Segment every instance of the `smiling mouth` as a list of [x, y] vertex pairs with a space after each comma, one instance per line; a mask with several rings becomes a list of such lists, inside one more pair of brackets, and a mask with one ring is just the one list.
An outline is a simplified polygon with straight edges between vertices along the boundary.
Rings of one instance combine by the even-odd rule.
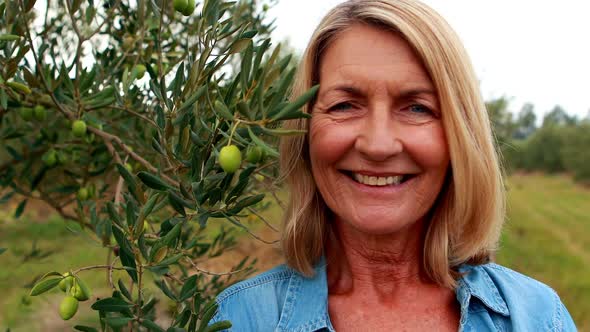
[[350, 171], [340, 171], [344, 174], [356, 182], [364, 185], [378, 187], [392, 186], [396, 186], [401, 184], [416, 176], [416, 174], [410, 174], [391, 176], [373, 176], [365, 175], [357, 173]]

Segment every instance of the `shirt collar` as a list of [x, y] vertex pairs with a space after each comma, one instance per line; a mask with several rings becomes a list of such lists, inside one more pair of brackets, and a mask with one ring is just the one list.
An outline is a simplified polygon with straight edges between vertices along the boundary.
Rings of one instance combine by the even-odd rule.
[[464, 275], [459, 279], [456, 294], [458, 300], [461, 305], [462, 311], [467, 308], [472, 296], [478, 299], [488, 308], [495, 312], [509, 317], [509, 310], [507, 305], [496, 285], [486, 270], [482, 265], [478, 266], [464, 265], [459, 268], [459, 272]]
[[299, 331], [315, 331], [323, 329], [327, 329], [333, 332], [335, 331], [329, 319], [328, 308], [328, 291], [326, 275], [326, 264], [325, 259], [323, 256], [315, 267], [315, 274], [309, 278], [302, 275], [296, 271], [294, 271], [289, 283], [280, 319], [276, 331], [292, 332]]

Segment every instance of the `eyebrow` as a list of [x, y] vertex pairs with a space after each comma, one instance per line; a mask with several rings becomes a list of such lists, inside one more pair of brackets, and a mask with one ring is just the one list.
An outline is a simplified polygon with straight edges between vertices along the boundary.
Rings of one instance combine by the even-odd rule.
[[[427, 94], [432, 96], [437, 97], [435, 90], [429, 87], [419, 87], [415, 88], [412, 88], [405, 90], [400, 91], [402, 92], [397, 93], [395, 97], [401, 99], [405, 99], [419, 95], [423, 95]], [[331, 88], [321, 95], [322, 96], [328, 93], [335, 91], [345, 92], [346, 93], [355, 96], [362, 96], [366, 93], [360, 88], [354, 86], [348, 85], [338, 85]]]
[[416, 88], [400, 91], [402, 92], [398, 93], [396, 97], [401, 99], [405, 99], [416, 96], [423, 95], [430, 95], [437, 98], [437, 94], [434, 89], [425, 87], [426, 88]]

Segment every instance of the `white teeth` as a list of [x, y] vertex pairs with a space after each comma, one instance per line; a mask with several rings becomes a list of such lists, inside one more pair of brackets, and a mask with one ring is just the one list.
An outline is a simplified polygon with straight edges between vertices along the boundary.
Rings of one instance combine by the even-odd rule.
[[362, 182], [362, 175], [361, 175], [357, 173], [353, 173], [353, 175], [354, 179], [358, 182]]
[[383, 177], [369, 176], [356, 173], [353, 173], [353, 178], [358, 182], [367, 185], [376, 186], [399, 185], [404, 177], [400, 175], [396, 176]]

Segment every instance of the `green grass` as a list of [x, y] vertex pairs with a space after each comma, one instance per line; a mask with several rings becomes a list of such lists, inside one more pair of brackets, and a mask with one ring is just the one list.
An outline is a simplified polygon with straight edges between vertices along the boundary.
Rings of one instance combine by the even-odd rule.
[[590, 331], [590, 190], [574, 184], [570, 178], [562, 176], [527, 175], [529, 176], [512, 176], [508, 182], [508, 219], [505, 225], [498, 257], [498, 262], [543, 282], [555, 289], [570, 312], [580, 331]]
[[[58, 321], [57, 308], [63, 296], [59, 290], [55, 289], [46, 294], [36, 297], [29, 297], [28, 293], [33, 281], [46, 272], [55, 271], [63, 272], [79, 267], [96, 264], [103, 264], [106, 260], [106, 250], [98, 243], [92, 241], [89, 236], [82, 233], [75, 233], [76, 225], [66, 223], [58, 217], [52, 217], [44, 222], [34, 222], [31, 215], [27, 214], [17, 221], [7, 216], [11, 211], [5, 211], [0, 218], [0, 245], [9, 249], [0, 256], [0, 293], [0, 331], [9, 327], [14, 331], [41, 331], [52, 325], [55, 330], [70, 329], [74, 324], [69, 322], [65, 323]], [[97, 287], [104, 284], [104, 273], [90, 271], [79, 274], [90, 286], [95, 294], [107, 294], [108, 290]], [[93, 321], [95, 314], [89, 308], [89, 302], [81, 303], [78, 323], [85, 321]]]

